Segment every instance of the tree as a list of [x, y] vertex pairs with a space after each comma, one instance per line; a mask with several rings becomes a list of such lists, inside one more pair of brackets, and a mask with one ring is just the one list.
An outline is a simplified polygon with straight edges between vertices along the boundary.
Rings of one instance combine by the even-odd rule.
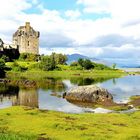
[[115, 62], [112, 66], [113, 69], [116, 69], [116, 64]]
[[52, 53], [50, 57], [50, 64], [51, 70], [54, 70], [56, 68], [56, 64], [55, 55], [57, 54], [53, 53]]
[[53, 70], [59, 67], [56, 66], [60, 64], [61, 65], [62, 65], [66, 64], [67, 58], [67, 56], [62, 54], [51, 53], [53, 54], [49, 55], [43, 56], [45, 55], [40, 56], [41, 59], [38, 65], [39, 68], [45, 70], [49, 71], [47, 70]]
[[69, 65], [72, 66], [78, 66], [80, 64], [77, 62], [73, 62]]
[[4, 55], [1, 55], [0, 58], [4, 60], [6, 62], [8, 62], [10, 60], [8, 56]]
[[81, 67], [83, 67], [84, 63], [84, 59], [80, 58], [79, 57], [78, 62]]
[[5, 66], [5, 61], [2, 59], [0, 59], [0, 70], [4, 70]]
[[56, 54], [55, 52], [55, 61], [58, 66], [58, 64], [62, 65], [66, 64], [67, 58], [67, 56], [60, 53], [61, 54]]
[[92, 62], [88, 59], [85, 60], [81, 58], [78, 60], [79, 65], [82, 67], [87, 70], [90, 69], [94, 68], [94, 66]]
[[19, 60], [24, 61], [38, 61], [39, 57], [39, 55], [27, 53], [21, 53], [19, 59]]
[[85, 59], [87, 60], [84, 60], [83, 65], [84, 69], [88, 70], [93, 68], [94, 67], [92, 63], [89, 59]]
[[0, 78], [6, 77], [5, 76], [5, 70], [4, 72], [5, 66], [5, 61], [2, 59], [0, 59]]
[[50, 56], [46, 55], [47, 56], [42, 56], [41, 58], [41, 62], [39, 64], [39, 68], [43, 70], [49, 71], [50, 70], [54, 70], [56, 67], [55, 59], [55, 55], [53, 52]]

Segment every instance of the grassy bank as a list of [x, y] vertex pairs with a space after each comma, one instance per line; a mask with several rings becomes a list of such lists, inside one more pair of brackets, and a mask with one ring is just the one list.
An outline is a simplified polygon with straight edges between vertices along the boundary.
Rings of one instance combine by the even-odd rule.
[[12, 80], [14, 77], [14, 79], [18, 79], [25, 78], [33, 80], [45, 79], [46, 77], [61, 78], [67, 79], [68, 78], [75, 77], [92, 78], [104, 77], [107, 78], [107, 77], [110, 78], [116, 78], [126, 75], [124, 72], [117, 70], [119, 71], [113, 70], [93, 70], [89, 71], [85, 70], [81, 71], [83, 70], [71, 70], [55, 71], [49, 71], [33, 70], [28, 70], [30, 71], [20, 72], [8, 71], [7, 74], [7, 78], [9, 78], [9, 80], [12, 76]]
[[27, 108], [19, 107], [12, 107], [10, 108], [1, 110], [0, 113], [0, 139], [3, 140], [66, 140], [64, 139], [71, 140], [109, 140], [139, 140], [140, 138], [140, 112], [136, 112], [132, 114], [67, 114], [59, 112], [47, 111], [31, 110]]
[[[33, 66], [38, 63], [36, 62], [28, 62], [16, 61], [16, 62], [8, 62], [7, 61], [6, 66], [12, 69], [11, 71], [7, 71], [7, 77], [10, 78], [20, 79], [22, 78], [34, 80], [45, 79], [46, 77], [61, 78], [67, 78], [76, 77], [93, 78], [101, 77], [110, 78], [117, 78], [126, 75], [122, 70], [115, 70], [111, 69], [107, 70], [106, 69], [102, 70], [93, 69], [89, 70], [78, 70], [72, 69], [73, 67], [68, 66], [70, 65], [58, 65], [58, 66], [60, 70], [46, 71], [40, 70]], [[14, 71], [17, 70], [17, 65], [27, 70], [24, 71]], [[16, 63], [16, 70], [15, 67], [15, 63]]]

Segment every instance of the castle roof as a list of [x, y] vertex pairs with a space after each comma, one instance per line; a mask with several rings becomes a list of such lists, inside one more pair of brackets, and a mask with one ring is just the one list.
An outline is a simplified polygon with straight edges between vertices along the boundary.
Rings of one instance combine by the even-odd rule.
[[36, 31], [31, 27], [29, 21], [28, 23], [27, 21], [25, 26], [20, 26], [17, 31], [13, 34], [13, 37], [15, 37], [23, 35], [30, 35], [34, 36], [35, 35], [36, 37]]

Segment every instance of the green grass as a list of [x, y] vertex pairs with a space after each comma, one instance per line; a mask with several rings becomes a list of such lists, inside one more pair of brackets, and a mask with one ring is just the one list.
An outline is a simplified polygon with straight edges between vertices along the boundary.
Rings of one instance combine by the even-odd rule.
[[7, 73], [7, 77], [10, 78], [10, 77], [15, 78], [19, 78], [19, 80], [22, 76], [23, 77], [34, 80], [39, 79], [43, 79], [45, 77], [61, 78], [65, 78], [65, 79], [73, 77], [77, 77], [90, 78], [105, 77], [112, 78], [118, 78], [122, 76], [127, 75], [121, 71], [107, 70], [99, 70], [93, 71], [95, 70], [90, 71], [84, 70], [85, 71], [79, 70], [74, 70], [76, 71], [71, 70], [59, 71], [49, 71], [33, 70], [27, 70], [29, 71], [22, 72], [18, 72], [8, 71]]
[[[35, 64], [38, 63], [33, 61], [34, 62], [27, 62], [19, 61], [15, 61], [18, 65], [22, 67], [29, 68]], [[14, 62], [7, 62], [6, 65], [8, 67], [12, 67], [12, 66]]]
[[140, 112], [136, 112], [132, 114], [92, 114], [88, 113], [82, 114], [68, 114], [60, 112], [48, 111], [40, 111], [36, 109], [32, 110], [28, 108], [22, 107], [12, 107], [10, 108], [1, 110], [0, 113], [0, 139], [7, 140], [35, 140], [43, 138], [47, 140], [103, 140], [139, 140], [140, 138]]
[[140, 95], [134, 95], [136, 96], [132, 96], [131, 95], [130, 100], [133, 101], [137, 99], [140, 99]]
[[[19, 66], [29, 69], [26, 71], [22, 72], [8, 71], [7, 74], [8, 77], [12, 76], [12, 78], [15, 77], [15, 78], [19, 77], [28, 77], [30, 79], [40, 79], [44, 77], [52, 77], [56, 78], [60, 77], [62, 78], [79, 77], [85, 77], [89, 78], [100, 77], [119, 78], [118, 77], [126, 75], [122, 70], [71, 70], [71, 67], [67, 65], [59, 65], [59, 67], [63, 70], [61, 71], [56, 70], [52, 71], [45, 71], [36, 69], [33, 67], [32, 66], [38, 62], [30, 62], [16, 61], [16, 62]], [[11, 67], [11, 69], [14, 62], [7, 62], [6, 65], [7, 67]]]
[[[36, 82], [36, 86], [39, 87], [45, 87], [48, 82], [49, 86], [51, 85], [51, 81], [54, 82], [54, 80], [56, 85], [58, 80], [60, 84], [61, 82], [62, 84], [62, 80], [67, 79], [68, 79], [72, 82], [71, 83], [75, 84], [75, 83], [79, 85], [90, 84], [94, 84], [106, 81], [111, 79], [118, 78], [125, 76], [125, 73], [121, 71], [106, 70], [102, 71], [87, 71], [71, 70], [55, 71], [51, 71], [33, 70], [28, 70], [23, 72], [7, 71], [6, 74], [6, 79], [10, 79], [11, 81], [10, 85], [11, 84], [13, 85], [17, 85], [17, 80], [18, 81], [23, 80], [32, 80]], [[17, 86], [19, 86], [24, 87], [25, 85], [24, 84], [22, 85], [23, 84]], [[114, 82], [116, 81], [114, 80], [113, 80]]]

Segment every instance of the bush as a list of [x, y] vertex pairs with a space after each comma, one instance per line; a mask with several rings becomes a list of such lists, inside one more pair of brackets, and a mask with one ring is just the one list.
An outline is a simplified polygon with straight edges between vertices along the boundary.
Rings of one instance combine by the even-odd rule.
[[71, 65], [69, 66], [74, 67], [70, 69], [75, 70], [81, 70], [83, 69], [88, 70], [92, 69], [101, 70], [111, 70], [111, 68], [103, 64], [101, 64], [95, 63], [88, 59], [83, 59], [81, 58], [77, 61], [79, 62], [75, 62], [71, 63]]
[[8, 62], [10, 60], [8, 56], [4, 55], [1, 55], [0, 58], [4, 60], [6, 62]]
[[40, 62], [35, 66], [38, 68], [46, 71], [58, 69], [56, 70], [63, 70], [57, 66], [60, 65], [65, 65], [67, 60], [67, 59], [66, 55], [53, 53], [49, 56], [50, 55], [42, 56], [41, 55], [41, 59]]
[[77, 66], [73, 66], [72, 65], [71, 70], [83, 70], [83, 68], [79, 65]]
[[81, 58], [78, 60], [78, 64], [86, 70], [88, 70], [94, 68], [94, 66], [92, 62], [88, 59], [85, 59], [85, 60]]
[[101, 64], [93, 63], [95, 69], [98, 70], [111, 70], [111, 68], [103, 64]]
[[5, 70], [4, 72], [5, 68], [5, 61], [2, 59], [0, 59], [0, 78], [6, 77], [5, 76]]
[[69, 65], [72, 66], [78, 66], [80, 64], [77, 62], [73, 62]]
[[2, 59], [0, 59], [0, 70], [4, 70], [5, 66], [5, 61]]
[[21, 61], [38, 61], [39, 57], [39, 55], [26, 53], [21, 53], [19, 59]]
[[26, 68], [21, 66], [16, 62], [14, 62], [12, 66], [12, 70], [16, 72], [22, 72], [28, 69]]
[[90, 60], [86, 59], [83, 63], [83, 65], [84, 69], [88, 70], [94, 68], [94, 66], [92, 62]]

